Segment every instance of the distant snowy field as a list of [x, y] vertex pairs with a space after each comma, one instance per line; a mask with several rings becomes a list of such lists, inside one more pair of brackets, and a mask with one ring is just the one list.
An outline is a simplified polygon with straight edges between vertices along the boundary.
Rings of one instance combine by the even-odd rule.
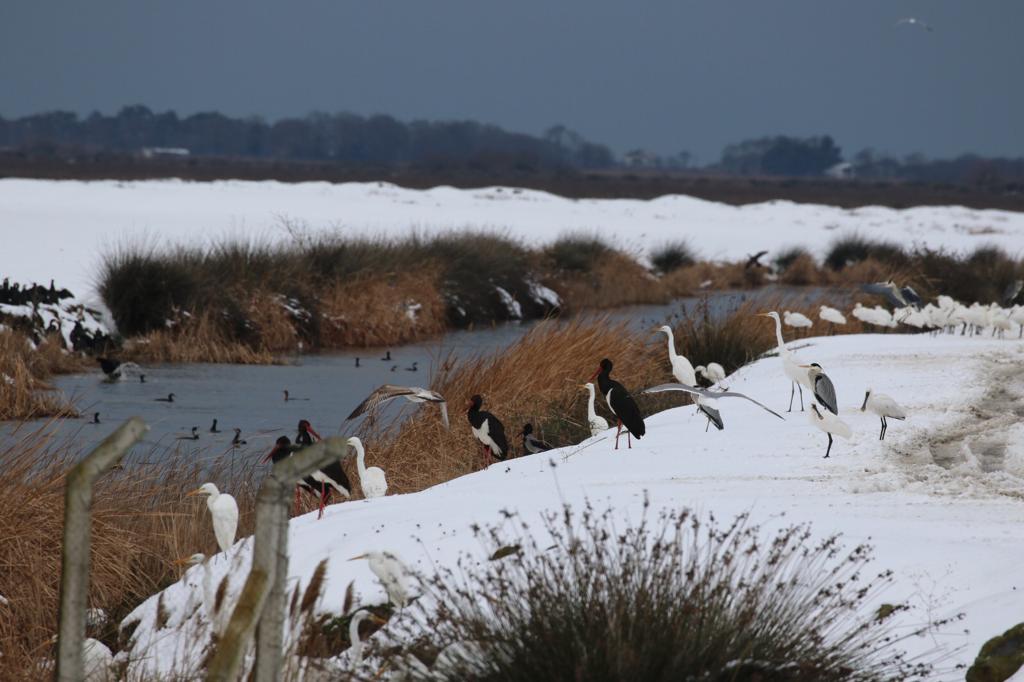
[[300, 183], [225, 181], [206, 183], [171, 180], [131, 182], [1, 179], [0, 184], [0, 273], [17, 281], [47, 282], [53, 277], [80, 297], [87, 297], [95, 282], [100, 253], [127, 240], [200, 244], [228, 234], [278, 240], [289, 239], [285, 221], [312, 231], [340, 229], [351, 235], [404, 235], [415, 229], [427, 233], [468, 227], [501, 231], [534, 244], [545, 243], [568, 231], [593, 232], [641, 256], [666, 241], [686, 237], [705, 259], [737, 259], [762, 249], [776, 250], [789, 245], [804, 245], [820, 255], [835, 236], [855, 231], [869, 237], [890, 239], [906, 244], [962, 250], [992, 242], [1015, 254], [1024, 250], [1024, 213], [950, 207], [923, 207], [899, 210], [874, 206], [852, 209], [778, 201], [737, 207], [675, 194], [651, 200], [615, 199], [573, 200], [538, 191], [496, 187], [473, 190], [439, 187], [429, 190], [409, 190], [385, 183]]
[[[516, 510], [537, 529], [541, 512], [591, 501], [599, 510], [612, 506], [619, 523], [639, 520], [645, 494], [655, 509], [688, 507], [726, 521], [745, 511], [767, 528], [811, 521], [817, 534], [842, 533], [847, 546], [866, 541], [875, 546], [875, 570], [893, 569], [895, 584], [879, 601], [908, 601], [912, 610], [897, 616], [901, 632], [962, 612], [966, 618], [905, 642], [914, 655], [942, 648], [948, 656], [935, 680], [964, 679], [954, 664], [972, 662], [982, 643], [1020, 621], [1024, 610], [1024, 424], [1017, 415], [1024, 414], [1024, 341], [943, 336], [887, 334], [813, 338], [794, 344], [802, 360], [820, 362], [837, 385], [840, 415], [855, 431], [851, 442], [837, 438], [830, 459], [823, 459], [827, 440], [798, 410], [780, 421], [743, 400], [719, 400], [727, 430], [705, 433], [705, 420], [688, 405], [649, 417], [647, 436], [628, 450], [613, 451], [614, 431], [563, 449], [502, 463], [418, 493], [331, 505], [320, 522], [313, 513], [291, 520], [289, 585], [307, 585], [318, 561], [328, 559], [328, 575], [320, 609], [339, 609], [347, 585], [354, 580], [360, 604], [382, 603], [387, 597], [365, 562], [347, 560], [368, 550], [396, 551], [416, 570], [429, 572], [431, 565], [451, 565], [461, 552], [481, 557], [483, 549], [470, 532], [470, 524], [500, 525], [502, 509]], [[167, 623], [157, 626], [157, 597], [150, 598], [125, 620], [140, 621], [130, 653], [133, 673], [191, 670], [198, 663], [189, 635], [208, 636], [199, 601], [199, 567], [162, 593]], [[789, 399], [789, 386], [776, 357], [740, 369], [727, 384], [781, 411]], [[891, 394], [909, 410], [908, 422], [891, 421], [885, 442], [878, 441], [879, 419], [858, 410], [867, 388]], [[244, 579], [251, 543], [239, 541], [228, 556], [213, 559], [214, 586], [232, 565], [231, 594], [236, 594]], [[451, 424], [473, 450], [469, 428], [461, 416]], [[636, 391], [628, 375], [618, 379]]]

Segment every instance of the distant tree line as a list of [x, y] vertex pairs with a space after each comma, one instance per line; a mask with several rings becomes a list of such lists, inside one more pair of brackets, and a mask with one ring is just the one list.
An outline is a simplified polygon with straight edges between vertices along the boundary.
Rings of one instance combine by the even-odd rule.
[[[589, 141], [562, 125], [553, 126], [540, 136], [510, 132], [496, 126], [470, 121], [399, 121], [387, 115], [362, 116], [348, 113], [317, 113], [270, 122], [257, 117], [233, 118], [212, 111], [180, 118], [174, 111], [156, 113], [138, 104], [108, 116], [95, 112], [83, 118], [72, 112], [55, 111], [14, 119], [0, 118], [0, 151], [61, 158], [89, 154], [134, 154], [153, 148], [181, 148], [194, 156], [330, 162], [355, 167], [383, 167], [464, 168], [472, 172], [509, 169], [525, 172], [576, 169], [653, 169], [674, 173], [749, 176], [819, 177], [845, 161], [841, 149], [830, 135], [808, 137], [772, 136], [746, 140], [726, 146], [719, 161], [700, 166], [688, 150], [665, 156], [636, 148], [617, 158], [606, 146]], [[845, 160], [850, 165], [842, 177], [1018, 188], [1024, 181], [1024, 158], [1010, 159], [965, 155], [951, 160], [927, 160], [918, 153], [901, 159], [866, 149]]]
[[331, 114], [313, 113], [301, 118], [289, 118], [270, 123], [258, 118], [233, 118], [217, 113], [200, 113], [181, 118], [174, 112], [155, 113], [143, 105], [125, 107], [115, 115], [92, 114], [83, 118], [72, 112], [56, 111], [10, 120], [0, 118], [0, 147], [54, 154], [101, 152], [135, 153], [148, 148], [183, 148], [193, 155], [331, 161], [356, 165], [451, 164], [539, 167], [600, 168], [614, 165], [614, 157], [607, 147], [589, 142], [563, 126], [552, 127], [543, 138], [504, 130], [496, 126], [469, 121], [435, 122], [425, 121], [401, 122], [387, 115], [361, 116], [348, 113]]

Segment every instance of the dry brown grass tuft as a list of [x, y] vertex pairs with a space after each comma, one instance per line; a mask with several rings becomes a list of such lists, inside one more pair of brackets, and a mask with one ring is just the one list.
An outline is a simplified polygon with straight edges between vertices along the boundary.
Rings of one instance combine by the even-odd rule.
[[271, 364], [275, 362], [274, 353], [264, 349], [255, 349], [246, 343], [228, 338], [220, 325], [215, 322], [212, 313], [208, 312], [188, 319], [174, 328], [155, 331], [126, 343], [123, 355], [125, 359], [146, 363], [191, 362], [208, 362], [246, 364]]
[[84, 367], [82, 357], [68, 353], [62, 349], [56, 335], [42, 341], [36, 349], [32, 349], [28, 338], [18, 331], [4, 330], [0, 332], [0, 420], [27, 419], [61, 415], [78, 416], [73, 407], [52, 392], [45, 380], [55, 374], [79, 371]]
[[416, 491], [478, 469], [482, 459], [465, 417], [465, 406], [472, 394], [480, 393], [484, 398], [484, 409], [491, 411], [504, 423], [511, 450], [519, 456], [522, 452], [520, 433], [524, 423], [533, 422], [538, 435], [560, 446], [580, 441], [587, 433], [585, 393], [581, 389], [604, 356], [615, 361], [614, 376], [634, 392], [663, 378], [644, 334], [632, 333], [625, 324], [611, 324], [597, 319], [564, 323], [551, 320], [540, 323], [515, 344], [501, 353], [463, 361], [447, 372], [444, 364], [430, 386], [448, 398], [452, 428], [446, 432], [435, 408], [427, 405], [397, 426], [369, 436], [367, 446], [368, 465], [376, 464], [388, 471], [389, 489], [399, 492]]
[[[387, 275], [360, 276], [336, 285], [323, 295], [320, 302], [324, 316], [320, 324], [319, 343], [328, 348], [373, 346], [412, 342], [442, 334], [447, 327], [446, 307], [438, 285], [439, 272], [431, 267], [411, 272], [400, 272]], [[410, 313], [410, 306], [421, 306]]]
[[658, 278], [653, 275], [631, 257], [621, 252], [609, 250], [598, 257], [589, 271], [561, 272], [547, 280], [548, 284], [563, 297], [564, 310], [576, 312], [585, 308], [601, 309], [638, 304], [663, 303], [671, 299], [672, 295]]
[[829, 281], [824, 277], [825, 273], [820, 270], [812, 256], [806, 253], [802, 253], [792, 260], [786, 267], [780, 277], [779, 281], [784, 284], [794, 286], [806, 286]]
[[[151, 464], [135, 462], [124, 469], [106, 473], [97, 484], [93, 503], [92, 566], [89, 607], [105, 609], [109, 617], [108, 625], [88, 632], [117, 650], [117, 623], [141, 601], [180, 577], [172, 560], [199, 551], [215, 553], [216, 546], [206, 508], [198, 498], [185, 498], [186, 492], [209, 480], [236, 496], [240, 509], [239, 538], [251, 532], [256, 470], [251, 462], [230, 462], [224, 454], [200, 462], [193, 451], [150, 452]], [[0, 592], [8, 601], [0, 620], [0, 679], [37, 679], [39, 659], [49, 653], [49, 639], [55, 634], [59, 593], [64, 485], [65, 474], [81, 454], [69, 441], [54, 441], [52, 422], [32, 431], [22, 428], [0, 452]]]

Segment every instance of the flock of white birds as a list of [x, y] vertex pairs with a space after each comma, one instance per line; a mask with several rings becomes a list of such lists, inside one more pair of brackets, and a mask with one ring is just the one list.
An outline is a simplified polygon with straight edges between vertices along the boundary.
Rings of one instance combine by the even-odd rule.
[[[867, 307], [858, 302], [850, 312], [852, 316], [866, 324], [881, 328], [896, 328], [901, 325], [921, 329], [952, 332], [960, 329], [961, 333], [979, 334], [989, 329], [992, 336], [1004, 337], [1007, 332], [1018, 331], [1018, 338], [1024, 335], [1024, 305], [1005, 307], [995, 303], [985, 305], [977, 303], [967, 306], [948, 296], [940, 295], [936, 304], [928, 303], [920, 307], [909, 305], [889, 310], [881, 306]], [[821, 321], [836, 325], [845, 325], [848, 319], [838, 309], [822, 305], [818, 315]], [[783, 317], [784, 325], [796, 328], [808, 328], [814, 325], [813, 321], [801, 313], [786, 311]]]

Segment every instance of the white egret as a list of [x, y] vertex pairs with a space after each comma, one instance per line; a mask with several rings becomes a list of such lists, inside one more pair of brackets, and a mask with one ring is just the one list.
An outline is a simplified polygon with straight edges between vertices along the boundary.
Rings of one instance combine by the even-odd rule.
[[351, 661], [354, 668], [361, 663], [363, 655], [364, 645], [359, 635], [359, 628], [364, 621], [369, 620], [383, 626], [386, 621], [365, 609], [361, 609], [352, 614], [349, 625], [348, 632], [351, 645], [350, 653]]
[[898, 404], [895, 400], [886, 394], [876, 393], [869, 388], [866, 392], [864, 402], [861, 408], [862, 412], [869, 411], [879, 417], [881, 421], [881, 428], [879, 440], [883, 440], [887, 429], [887, 419], [891, 418], [901, 420], [905, 420], [907, 416], [905, 409]]
[[384, 551], [370, 551], [350, 559], [350, 561], [366, 559], [370, 569], [382, 584], [391, 603], [403, 609], [410, 601], [410, 583], [413, 577], [412, 572], [395, 553]]
[[803, 386], [813, 390], [807, 371], [801, 368], [797, 358], [786, 346], [782, 334], [781, 321], [777, 312], [772, 311], [767, 313], [760, 313], [759, 316], [767, 317], [773, 320], [775, 324], [779, 356], [786, 376], [791, 379], [791, 398], [788, 411], [791, 413], [795, 389], [799, 389], [801, 406], [801, 411], [804, 410], [802, 391]]
[[384, 496], [388, 488], [384, 471], [378, 467], [365, 467], [365, 451], [361, 441], [358, 437], [350, 437], [347, 442], [348, 446], [355, 451], [357, 462], [357, 468], [362, 490], [365, 498], [372, 498]]
[[602, 417], [596, 414], [595, 407], [595, 388], [593, 384], [588, 382], [582, 386], [588, 391], [588, 401], [587, 408], [588, 424], [592, 438], [596, 436], [600, 433], [610, 428], [606, 420]]
[[796, 328], [810, 328], [813, 324], [812, 320], [801, 313], [798, 312], [784, 311], [783, 318], [786, 325]]
[[668, 351], [672, 374], [678, 382], [694, 387], [697, 383], [695, 371], [689, 360], [684, 356], [677, 353], [674, 344], [674, 336], [671, 327], [666, 325], [661, 327], [658, 331], [663, 332], [667, 335]]
[[725, 380], [726, 374], [724, 369], [721, 364], [715, 362], [711, 362], [706, 365], [700, 365], [695, 368], [696, 373], [699, 373], [706, 380], [713, 385], [718, 384]]
[[237, 504], [233, 496], [225, 493], [221, 493], [213, 483], [205, 483], [197, 489], [188, 493], [186, 496], [207, 495], [207, 505], [211, 515], [213, 528], [218, 545], [222, 552], [227, 552], [233, 545], [237, 529], [239, 513]]
[[827, 434], [828, 438], [828, 446], [826, 452], [825, 458], [829, 457], [830, 451], [833, 441], [833, 434], [848, 439], [852, 437], [852, 432], [849, 426], [837, 416], [826, 410], [824, 411], [820, 410], [816, 404], [812, 403], [810, 411], [808, 411], [808, 419], [815, 427]]
[[375, 390], [354, 409], [346, 420], [350, 420], [375, 409], [379, 406], [395, 398], [402, 397], [410, 402], [417, 403], [429, 402], [437, 404], [440, 408], [443, 424], [449, 429], [449, 420], [447, 410], [447, 402], [441, 394], [425, 388], [411, 386], [383, 385]]

